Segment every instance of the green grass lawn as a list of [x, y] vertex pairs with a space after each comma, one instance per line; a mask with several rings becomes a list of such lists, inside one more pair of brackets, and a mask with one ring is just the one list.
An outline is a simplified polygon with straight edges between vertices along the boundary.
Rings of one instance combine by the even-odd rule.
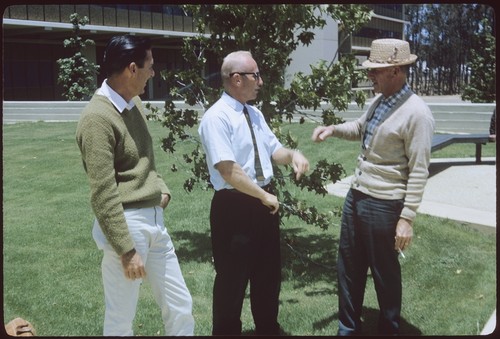
[[[74, 136], [76, 123], [39, 123], [3, 125], [3, 281], [4, 323], [18, 316], [33, 322], [39, 336], [101, 336], [104, 307], [100, 270], [101, 253], [97, 250], [91, 235], [93, 217], [89, 202], [89, 189]], [[496, 306], [496, 236], [482, 234], [461, 223], [419, 214], [415, 224], [415, 238], [402, 263], [403, 291], [402, 335], [478, 335]], [[293, 218], [283, 220], [282, 235], [292, 247], [282, 240], [283, 280], [281, 296], [280, 323], [288, 335], [335, 335], [337, 330], [337, 288], [335, 267], [338, 241], [339, 219], [334, 217], [328, 230], [321, 230]], [[189, 172], [180, 154], [173, 156], [160, 150], [160, 137], [166, 132], [156, 123], [149, 124], [157, 145], [156, 154], [158, 168], [173, 193], [173, 199], [165, 214], [165, 221], [174, 242], [185, 278], [194, 300], [195, 335], [211, 335], [211, 301], [214, 272], [212, 265], [208, 215], [212, 192], [196, 189], [191, 194], [184, 191], [183, 184]], [[313, 164], [324, 157], [343, 165], [348, 176], [354, 168], [359, 143], [332, 139], [320, 145], [310, 142], [314, 124], [284, 125], [283, 130], [290, 130], [299, 139], [299, 147]], [[159, 310], [155, 304], [148, 285], [143, 284], [134, 330], [137, 336], [158, 336], [163, 334]], [[323, 212], [342, 206], [343, 199], [328, 195], [324, 197], [301, 191], [293, 186], [289, 190]], [[378, 307], [372, 281], [368, 280], [364, 310], [365, 331], [375, 333]], [[433, 157], [474, 157], [475, 145], [452, 145], [435, 153]], [[253, 328], [251, 314], [246, 299], [242, 317], [245, 332], [251, 335]], [[483, 156], [496, 156], [495, 144], [491, 143], [483, 147]], [[177, 173], [169, 171], [173, 163], [180, 169]], [[190, 148], [190, 143], [178, 145], [181, 150]]]

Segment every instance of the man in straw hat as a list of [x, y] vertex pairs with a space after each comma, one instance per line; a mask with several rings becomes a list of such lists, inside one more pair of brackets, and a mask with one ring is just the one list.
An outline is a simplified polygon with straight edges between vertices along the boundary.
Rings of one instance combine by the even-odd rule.
[[340, 235], [338, 261], [339, 322], [338, 335], [348, 335], [361, 334], [361, 315], [368, 268], [373, 278], [380, 310], [378, 326], [379, 334], [394, 335], [399, 333], [402, 293], [401, 272], [398, 255], [404, 260], [404, 252], [411, 243], [413, 235], [413, 225], [417, 209], [421, 201], [428, 175], [434, 122], [430, 109], [409, 87], [406, 82], [409, 65], [415, 62], [417, 56], [410, 53], [409, 44], [405, 41], [394, 39], [379, 39], [372, 42], [369, 59], [362, 63], [362, 67], [368, 69], [368, 77], [373, 82], [374, 92], [379, 93], [373, 100], [368, 110], [359, 119], [341, 124], [317, 127], [312, 134], [312, 141], [321, 142], [331, 136], [352, 140], [361, 140], [361, 146], [356, 167], [344, 205]]

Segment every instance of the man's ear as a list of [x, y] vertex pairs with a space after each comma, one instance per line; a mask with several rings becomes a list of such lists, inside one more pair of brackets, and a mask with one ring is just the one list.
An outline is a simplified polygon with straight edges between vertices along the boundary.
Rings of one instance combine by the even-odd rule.
[[242, 82], [241, 77], [239, 74], [235, 74], [231, 77], [231, 81], [235, 81], [234, 82], [235, 85], [239, 85]]
[[136, 63], [134, 62], [133, 62], [129, 64], [128, 68], [131, 73], [134, 74], [137, 72], [137, 68], [138, 68]]

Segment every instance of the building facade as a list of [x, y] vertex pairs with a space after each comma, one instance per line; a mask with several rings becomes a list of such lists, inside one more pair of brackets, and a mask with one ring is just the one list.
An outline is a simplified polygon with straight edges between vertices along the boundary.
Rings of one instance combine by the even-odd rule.
[[[181, 54], [182, 38], [197, 35], [193, 18], [188, 15], [177, 5], [61, 4], [30, 4], [26, 5], [13, 5], [6, 8], [3, 15], [3, 101], [41, 101], [66, 100], [62, 97], [63, 87], [57, 83], [58, 73], [57, 59], [70, 57], [63, 45], [63, 40], [71, 37], [73, 27], [70, 21], [70, 15], [76, 13], [89, 19], [89, 23], [82, 27], [79, 35], [85, 39], [92, 39], [96, 45], [85, 49], [86, 59], [100, 65], [106, 43], [113, 35], [126, 33], [140, 35], [146, 35], [152, 39], [153, 44], [156, 70], [169, 69], [184, 69], [185, 65]], [[371, 41], [377, 38], [392, 37], [403, 38], [404, 26], [404, 5], [370, 5], [375, 13], [371, 21], [357, 34], [349, 38], [347, 43], [340, 47], [340, 53], [355, 53], [361, 62], [367, 57]], [[288, 82], [296, 71], [307, 73], [310, 65], [320, 60], [331, 60], [342, 37], [336, 22], [330, 20], [324, 29], [316, 31], [316, 37], [312, 45], [298, 48], [292, 56], [293, 60], [285, 77]], [[154, 100], [163, 100], [168, 92], [165, 81], [157, 75], [149, 84], [143, 99]], [[220, 66], [213, 58], [207, 57], [206, 74], [213, 74], [219, 71]], [[103, 75], [98, 75], [97, 82], [98, 87], [103, 79]], [[310, 53], [312, 47], [316, 53]]]
[[[306, 74], [310, 73], [310, 65], [320, 60], [324, 60], [330, 62], [335, 57], [335, 53], [338, 49], [340, 58], [344, 54], [352, 53], [356, 56], [360, 64], [368, 58], [370, 47], [372, 40], [382, 38], [394, 38], [403, 39], [405, 26], [409, 23], [404, 20], [404, 5], [400, 4], [366, 4], [373, 12], [372, 19], [360, 31], [346, 39], [342, 32], [338, 28], [338, 23], [329, 17], [325, 17], [327, 24], [323, 29], [314, 29], [315, 39], [309, 46], [300, 46], [292, 54], [292, 63], [288, 69], [287, 75], [285, 78], [286, 84], [289, 84], [294, 73], [299, 72]], [[367, 84], [360, 84], [360, 86], [367, 86]], [[314, 49], [314, 53], [310, 52]]]

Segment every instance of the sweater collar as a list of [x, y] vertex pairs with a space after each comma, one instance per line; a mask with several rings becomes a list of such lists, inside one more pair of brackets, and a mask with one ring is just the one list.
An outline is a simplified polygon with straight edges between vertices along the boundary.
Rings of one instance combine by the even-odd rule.
[[107, 84], [107, 79], [105, 79], [102, 84], [97, 93], [104, 96], [108, 98], [115, 107], [120, 113], [123, 113], [125, 109], [130, 110], [135, 106], [135, 104], [133, 100], [131, 100], [127, 103], [122, 97]]

